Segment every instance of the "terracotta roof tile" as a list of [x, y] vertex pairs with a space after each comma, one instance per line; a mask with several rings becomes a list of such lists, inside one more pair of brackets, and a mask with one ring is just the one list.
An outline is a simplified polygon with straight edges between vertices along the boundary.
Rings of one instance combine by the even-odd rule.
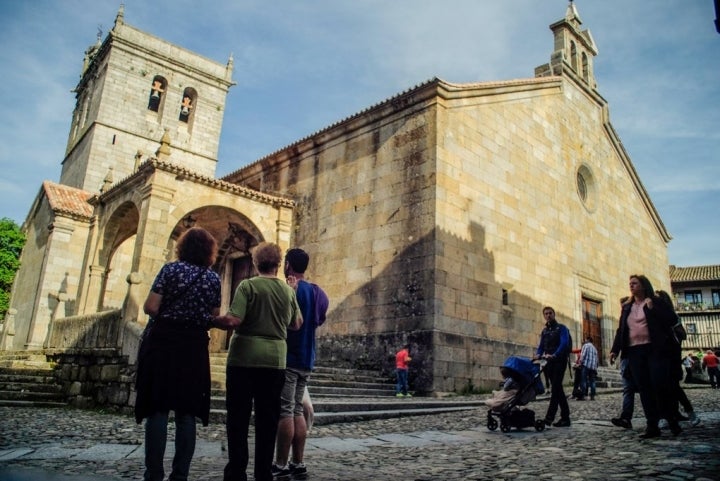
[[53, 211], [89, 218], [93, 216], [93, 206], [87, 202], [94, 194], [90, 192], [64, 185], [58, 184], [48, 181], [44, 181], [43, 186], [50, 205]]
[[670, 278], [671, 282], [714, 281], [720, 281], [720, 265], [692, 266], [694, 267], [678, 267], [670, 264]]

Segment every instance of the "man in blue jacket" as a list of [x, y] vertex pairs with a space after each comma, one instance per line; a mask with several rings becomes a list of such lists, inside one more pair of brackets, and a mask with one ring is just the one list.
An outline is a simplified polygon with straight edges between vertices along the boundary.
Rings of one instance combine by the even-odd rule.
[[[306, 420], [303, 414], [303, 396], [315, 361], [316, 351], [315, 333], [317, 328], [325, 322], [329, 301], [324, 291], [318, 285], [305, 281], [304, 274], [309, 263], [309, 256], [303, 249], [293, 248], [286, 253], [284, 270], [287, 281], [295, 290], [304, 321], [301, 328], [295, 331], [288, 331], [287, 342], [287, 357], [285, 383], [281, 396], [281, 415], [278, 427], [276, 446], [276, 461], [273, 466], [273, 473], [276, 481], [285, 481], [291, 479], [306, 479], [308, 475], [303, 459], [307, 430]], [[293, 460], [288, 459], [292, 446]]]
[[[557, 322], [554, 309], [550, 307], [543, 307], [543, 316], [546, 323], [541, 335], [535, 358], [541, 358], [547, 361], [544, 369], [548, 374], [551, 386], [551, 398], [545, 418], [545, 424], [557, 427], [567, 427], [571, 426], [569, 407], [563, 387], [564, 374], [568, 364], [568, 357], [571, 350], [571, 344], [569, 331], [567, 327]], [[560, 410], [560, 421], [553, 423], [559, 406]]]

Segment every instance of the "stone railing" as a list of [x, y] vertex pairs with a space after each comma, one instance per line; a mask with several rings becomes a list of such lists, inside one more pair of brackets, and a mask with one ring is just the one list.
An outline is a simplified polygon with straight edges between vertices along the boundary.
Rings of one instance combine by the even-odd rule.
[[120, 310], [110, 310], [93, 314], [67, 317], [53, 321], [48, 337], [47, 347], [53, 349], [82, 348], [115, 348], [121, 346], [121, 340], [123, 320]]
[[134, 405], [135, 397], [134, 386], [137, 352], [143, 327], [135, 322], [127, 322], [123, 319], [121, 310], [110, 310], [94, 314], [68, 317], [55, 320], [48, 337], [47, 359], [55, 364], [55, 377], [62, 387], [69, 404], [79, 407], [93, 407], [102, 406], [116, 409], [125, 410]]

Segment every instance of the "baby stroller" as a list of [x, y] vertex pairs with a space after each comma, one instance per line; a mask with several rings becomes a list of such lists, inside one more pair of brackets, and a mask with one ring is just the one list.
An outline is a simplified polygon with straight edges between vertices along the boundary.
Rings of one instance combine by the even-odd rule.
[[505, 387], [505, 395], [507, 399], [499, 406], [495, 406], [488, 411], [487, 420], [487, 428], [493, 431], [500, 427], [502, 432], [508, 432], [514, 427], [518, 429], [529, 427], [533, 427], [539, 432], [545, 429], [544, 419], [536, 419], [534, 410], [519, 408], [536, 399], [536, 395], [544, 393], [545, 389], [540, 377], [545, 364], [544, 361], [533, 362], [531, 359], [515, 356], [508, 357], [500, 369], [502, 374], [506, 378]]

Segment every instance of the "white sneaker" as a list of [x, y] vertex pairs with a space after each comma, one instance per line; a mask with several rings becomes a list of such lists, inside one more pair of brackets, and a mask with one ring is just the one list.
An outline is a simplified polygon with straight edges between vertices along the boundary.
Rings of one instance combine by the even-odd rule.
[[689, 421], [692, 427], [696, 426], [700, 423], [700, 419], [694, 411], [688, 413], [689, 419]]

